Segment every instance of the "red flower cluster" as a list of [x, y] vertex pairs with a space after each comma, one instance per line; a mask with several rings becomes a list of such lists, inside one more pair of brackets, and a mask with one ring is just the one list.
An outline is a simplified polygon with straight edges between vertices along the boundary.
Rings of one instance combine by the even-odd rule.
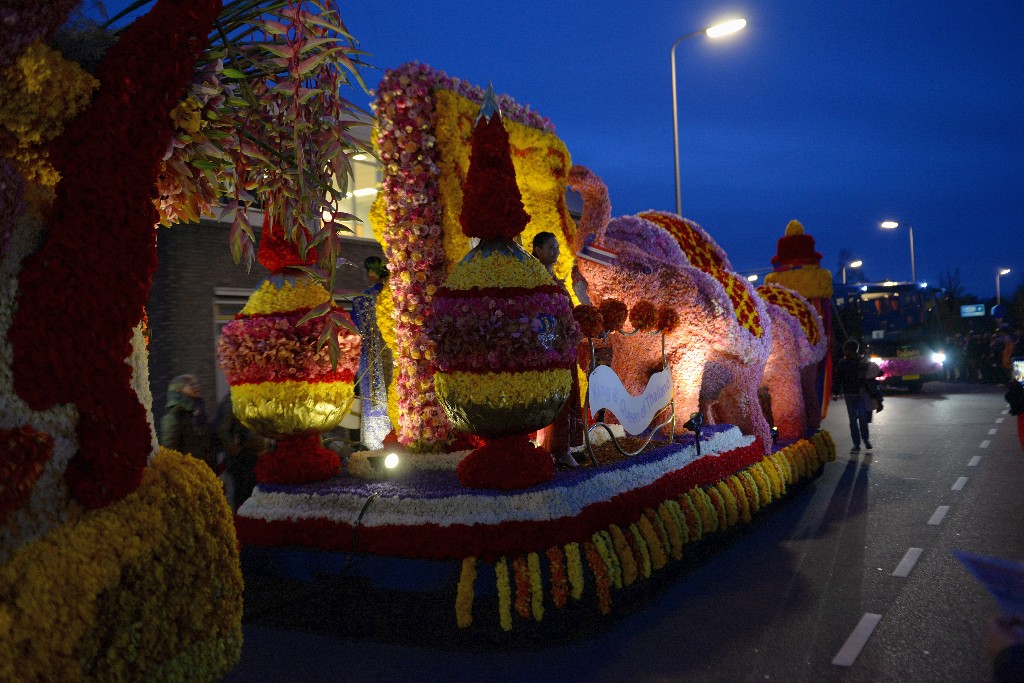
[[607, 299], [601, 303], [598, 307], [602, 317], [605, 330], [610, 332], [622, 329], [627, 319], [628, 311], [626, 304], [619, 300]]
[[194, 63], [221, 8], [221, 0], [198, 0], [186, 3], [161, 0], [150, 12], [134, 22], [108, 51], [96, 74], [102, 85], [90, 107], [74, 120], [55, 142], [50, 155], [62, 177], [42, 249], [25, 259], [19, 282], [21, 295], [9, 333], [14, 352], [12, 367], [16, 392], [36, 411], [65, 401], [76, 404], [80, 417], [78, 432], [80, 449], [69, 465], [65, 478], [75, 498], [91, 509], [119, 500], [138, 487], [152, 445], [145, 411], [130, 385], [131, 369], [125, 361], [131, 350], [132, 329], [141, 319], [156, 266], [156, 209], [151, 200], [159, 165], [172, 134], [171, 110], [184, 95], [193, 75]]
[[658, 312], [658, 316], [656, 324], [656, 329], [663, 334], [667, 334], [673, 331], [680, 323], [680, 319], [679, 315], [675, 309], [668, 307], [661, 307]]
[[605, 329], [602, 315], [600, 310], [596, 307], [586, 304], [581, 304], [574, 307], [573, 314], [584, 336], [591, 338], [598, 337]]
[[657, 306], [648, 300], [640, 300], [634, 304], [629, 313], [629, 320], [635, 330], [648, 330], [654, 328], [658, 320], [659, 312]]
[[482, 119], [476, 124], [472, 135], [470, 160], [465, 183], [460, 221], [464, 233], [470, 237], [476, 237], [486, 240], [504, 237], [510, 239], [521, 233], [531, 218], [524, 209], [511, 157], [509, 139], [500, 116], [495, 114], [489, 119]]
[[271, 273], [278, 273], [294, 266], [315, 266], [318, 259], [318, 252], [316, 248], [308, 249], [304, 260], [300, 254], [297, 245], [286, 237], [284, 228], [274, 225], [268, 212], [264, 218], [264, 225], [261, 234], [257, 254], [258, 261]]
[[550, 455], [547, 451], [532, 444], [527, 434], [485, 440], [485, 444], [461, 460], [457, 468], [457, 475], [462, 485], [471, 488], [502, 490], [510, 490], [521, 489], [548, 481], [554, 477], [554, 465]]
[[50, 435], [36, 430], [27, 424], [15, 429], [0, 429], [0, 524], [4, 521], [10, 513], [22, 507], [27, 501], [36, 482], [43, 472], [44, 466], [52, 456], [53, 440]]
[[274, 449], [262, 455], [257, 462], [254, 471], [258, 483], [295, 485], [321, 481], [337, 476], [340, 470], [340, 456], [322, 446], [319, 433], [315, 433], [294, 438], [280, 440]]

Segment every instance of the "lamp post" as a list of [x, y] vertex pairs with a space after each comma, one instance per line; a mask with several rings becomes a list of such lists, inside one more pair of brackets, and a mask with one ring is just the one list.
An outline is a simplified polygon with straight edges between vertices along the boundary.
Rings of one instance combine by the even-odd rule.
[[[910, 252], [911, 266], [912, 280], [915, 284], [917, 283], [914, 253], [914, 245], [913, 230], [912, 226], [908, 225], [907, 226], [909, 233]], [[884, 221], [879, 226], [885, 229], [895, 229], [899, 227], [901, 223], [894, 221]]]
[[847, 275], [846, 273], [847, 267], [852, 268], [860, 268], [863, 264], [861, 260], [856, 260], [844, 265], [842, 269], [842, 284], [845, 285], [847, 284]]
[[679, 150], [678, 115], [676, 64], [675, 53], [677, 45], [683, 40], [694, 37], [703, 33], [710, 38], [718, 38], [742, 30], [746, 25], [746, 20], [741, 18], [718, 23], [702, 30], [689, 33], [677, 38], [673, 43], [670, 50], [671, 60], [671, 69], [674, 147], [676, 203], [676, 214], [681, 216], [681, 196]]
[[1012, 271], [1008, 268], [1002, 268], [997, 270], [996, 281], [996, 285], [997, 305], [1001, 303], [1000, 288], [1000, 282], [1001, 276], [1008, 274]]

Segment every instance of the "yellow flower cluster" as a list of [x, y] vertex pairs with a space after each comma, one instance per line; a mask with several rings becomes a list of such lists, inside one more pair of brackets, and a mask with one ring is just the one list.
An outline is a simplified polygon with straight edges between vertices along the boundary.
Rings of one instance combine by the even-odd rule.
[[768, 273], [765, 277], [765, 284], [779, 284], [796, 291], [807, 299], [822, 298], [828, 299], [833, 295], [832, 276], [831, 271], [815, 266], [806, 266], [798, 269]]
[[481, 374], [464, 372], [438, 373], [433, 377], [438, 394], [458, 397], [459, 402], [466, 403], [484, 404], [495, 407], [523, 407], [547, 400], [552, 394], [569, 392], [571, 381], [570, 369], [553, 369], [540, 371], [525, 371], [513, 373], [503, 372]]
[[120, 502], [87, 513], [24, 547], [7, 565], [0, 567], [0, 680], [215, 680], [226, 674], [241, 656], [242, 579], [232, 517], [219, 481], [202, 462], [162, 448], [145, 472], [142, 486]]
[[539, 260], [531, 258], [521, 261], [511, 256], [496, 253], [489, 255], [478, 255], [470, 261], [460, 264], [458, 268], [452, 271], [445, 283], [450, 289], [464, 290], [476, 287], [519, 287], [530, 288], [552, 284], [551, 276]]
[[[391, 352], [393, 358], [399, 358], [395, 324], [395, 309], [393, 293], [389, 282], [384, 285], [377, 299], [377, 322], [383, 340]], [[398, 404], [399, 400], [397, 387], [398, 373], [392, 373], [391, 381], [387, 389], [387, 409], [389, 418], [392, 425], [398, 425]]]
[[59, 175], [49, 162], [46, 146], [63, 131], [65, 123], [75, 117], [88, 103], [99, 82], [76, 63], [65, 59], [60, 53], [37, 40], [10, 66], [0, 71], [0, 155], [12, 158], [20, 174], [29, 181], [52, 187], [59, 181]]
[[[750, 523], [752, 514], [785, 495], [787, 485], [817, 475], [822, 465], [835, 459], [835, 445], [828, 431], [819, 431], [809, 439], [799, 441], [764, 458], [746, 469], [728, 476], [705, 488], [698, 487], [660, 503], [656, 509], [646, 509], [636, 521], [622, 528], [614, 524], [593, 533], [588, 541], [607, 574], [609, 587], [618, 590], [631, 586], [640, 577], [646, 578], [667, 566], [669, 560], [682, 560], [684, 546], [740, 523]], [[544, 572], [538, 552], [512, 559], [514, 564], [528, 569], [531, 612], [520, 612], [539, 622], [543, 616]], [[548, 550], [543, 556], [560, 558], [564, 548], [565, 567], [572, 597], [579, 601], [585, 588], [581, 544], [576, 542]], [[508, 560], [501, 558], [495, 565], [498, 596], [499, 620], [504, 631], [512, 629], [512, 598]], [[456, 612], [460, 625], [471, 623], [471, 587], [466, 563], [472, 559], [472, 575], [475, 579], [475, 558], [464, 560], [456, 601]], [[601, 587], [594, 585], [592, 590], [600, 594]], [[552, 595], [553, 605], [563, 606]]]
[[463, 559], [456, 597], [456, 620], [459, 628], [468, 628], [472, 623], [472, 609], [474, 597], [474, 584], [477, 574], [475, 557], [468, 557]]
[[[524, 207], [531, 219], [522, 234], [522, 243], [529, 252], [534, 234], [543, 231], [553, 232], [558, 238], [562, 250], [554, 271], [564, 281], [569, 275], [575, 256], [564, 235], [575, 235], [576, 227], [568, 213], [564, 198], [571, 161], [566, 145], [554, 134], [506, 119], [504, 124], [509, 135], [513, 163]], [[468, 238], [462, 233], [459, 217], [462, 206], [462, 186], [468, 170], [473, 123], [479, 111], [479, 105], [451, 91], [440, 90], [435, 93], [437, 122], [435, 132], [439, 163], [439, 181], [445, 253], [451, 268], [469, 251]]]
[[290, 380], [279, 382], [267, 382], [233, 385], [230, 390], [233, 411], [242, 423], [260, 434], [288, 434], [309, 431], [328, 431], [338, 424], [347, 413], [354, 396], [354, 385], [350, 382], [310, 382]]
[[269, 280], [263, 282], [257, 290], [251, 295], [241, 313], [243, 315], [263, 315], [280, 314], [298, 310], [311, 309], [328, 302], [330, 298], [326, 289], [310, 279], [303, 277], [297, 279], [294, 283], [286, 281], [279, 288]]

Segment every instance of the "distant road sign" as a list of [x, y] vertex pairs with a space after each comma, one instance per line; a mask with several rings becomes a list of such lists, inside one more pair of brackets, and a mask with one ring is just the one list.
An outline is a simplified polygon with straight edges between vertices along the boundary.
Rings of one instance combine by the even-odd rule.
[[961, 305], [960, 310], [960, 315], [962, 318], [973, 317], [984, 317], [986, 312], [984, 304], [972, 304], [970, 305]]

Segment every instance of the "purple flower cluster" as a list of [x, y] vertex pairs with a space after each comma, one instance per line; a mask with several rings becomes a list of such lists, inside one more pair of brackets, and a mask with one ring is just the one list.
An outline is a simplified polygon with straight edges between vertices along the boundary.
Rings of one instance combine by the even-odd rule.
[[435, 299], [434, 315], [429, 324], [429, 334], [436, 342], [436, 365], [439, 371], [521, 371], [573, 366], [576, 359], [576, 346], [574, 341], [579, 339], [578, 325], [573, 317], [568, 297], [560, 293], [539, 293], [511, 296], [483, 294], [475, 297], [457, 296], [444, 296], [442, 291]]

